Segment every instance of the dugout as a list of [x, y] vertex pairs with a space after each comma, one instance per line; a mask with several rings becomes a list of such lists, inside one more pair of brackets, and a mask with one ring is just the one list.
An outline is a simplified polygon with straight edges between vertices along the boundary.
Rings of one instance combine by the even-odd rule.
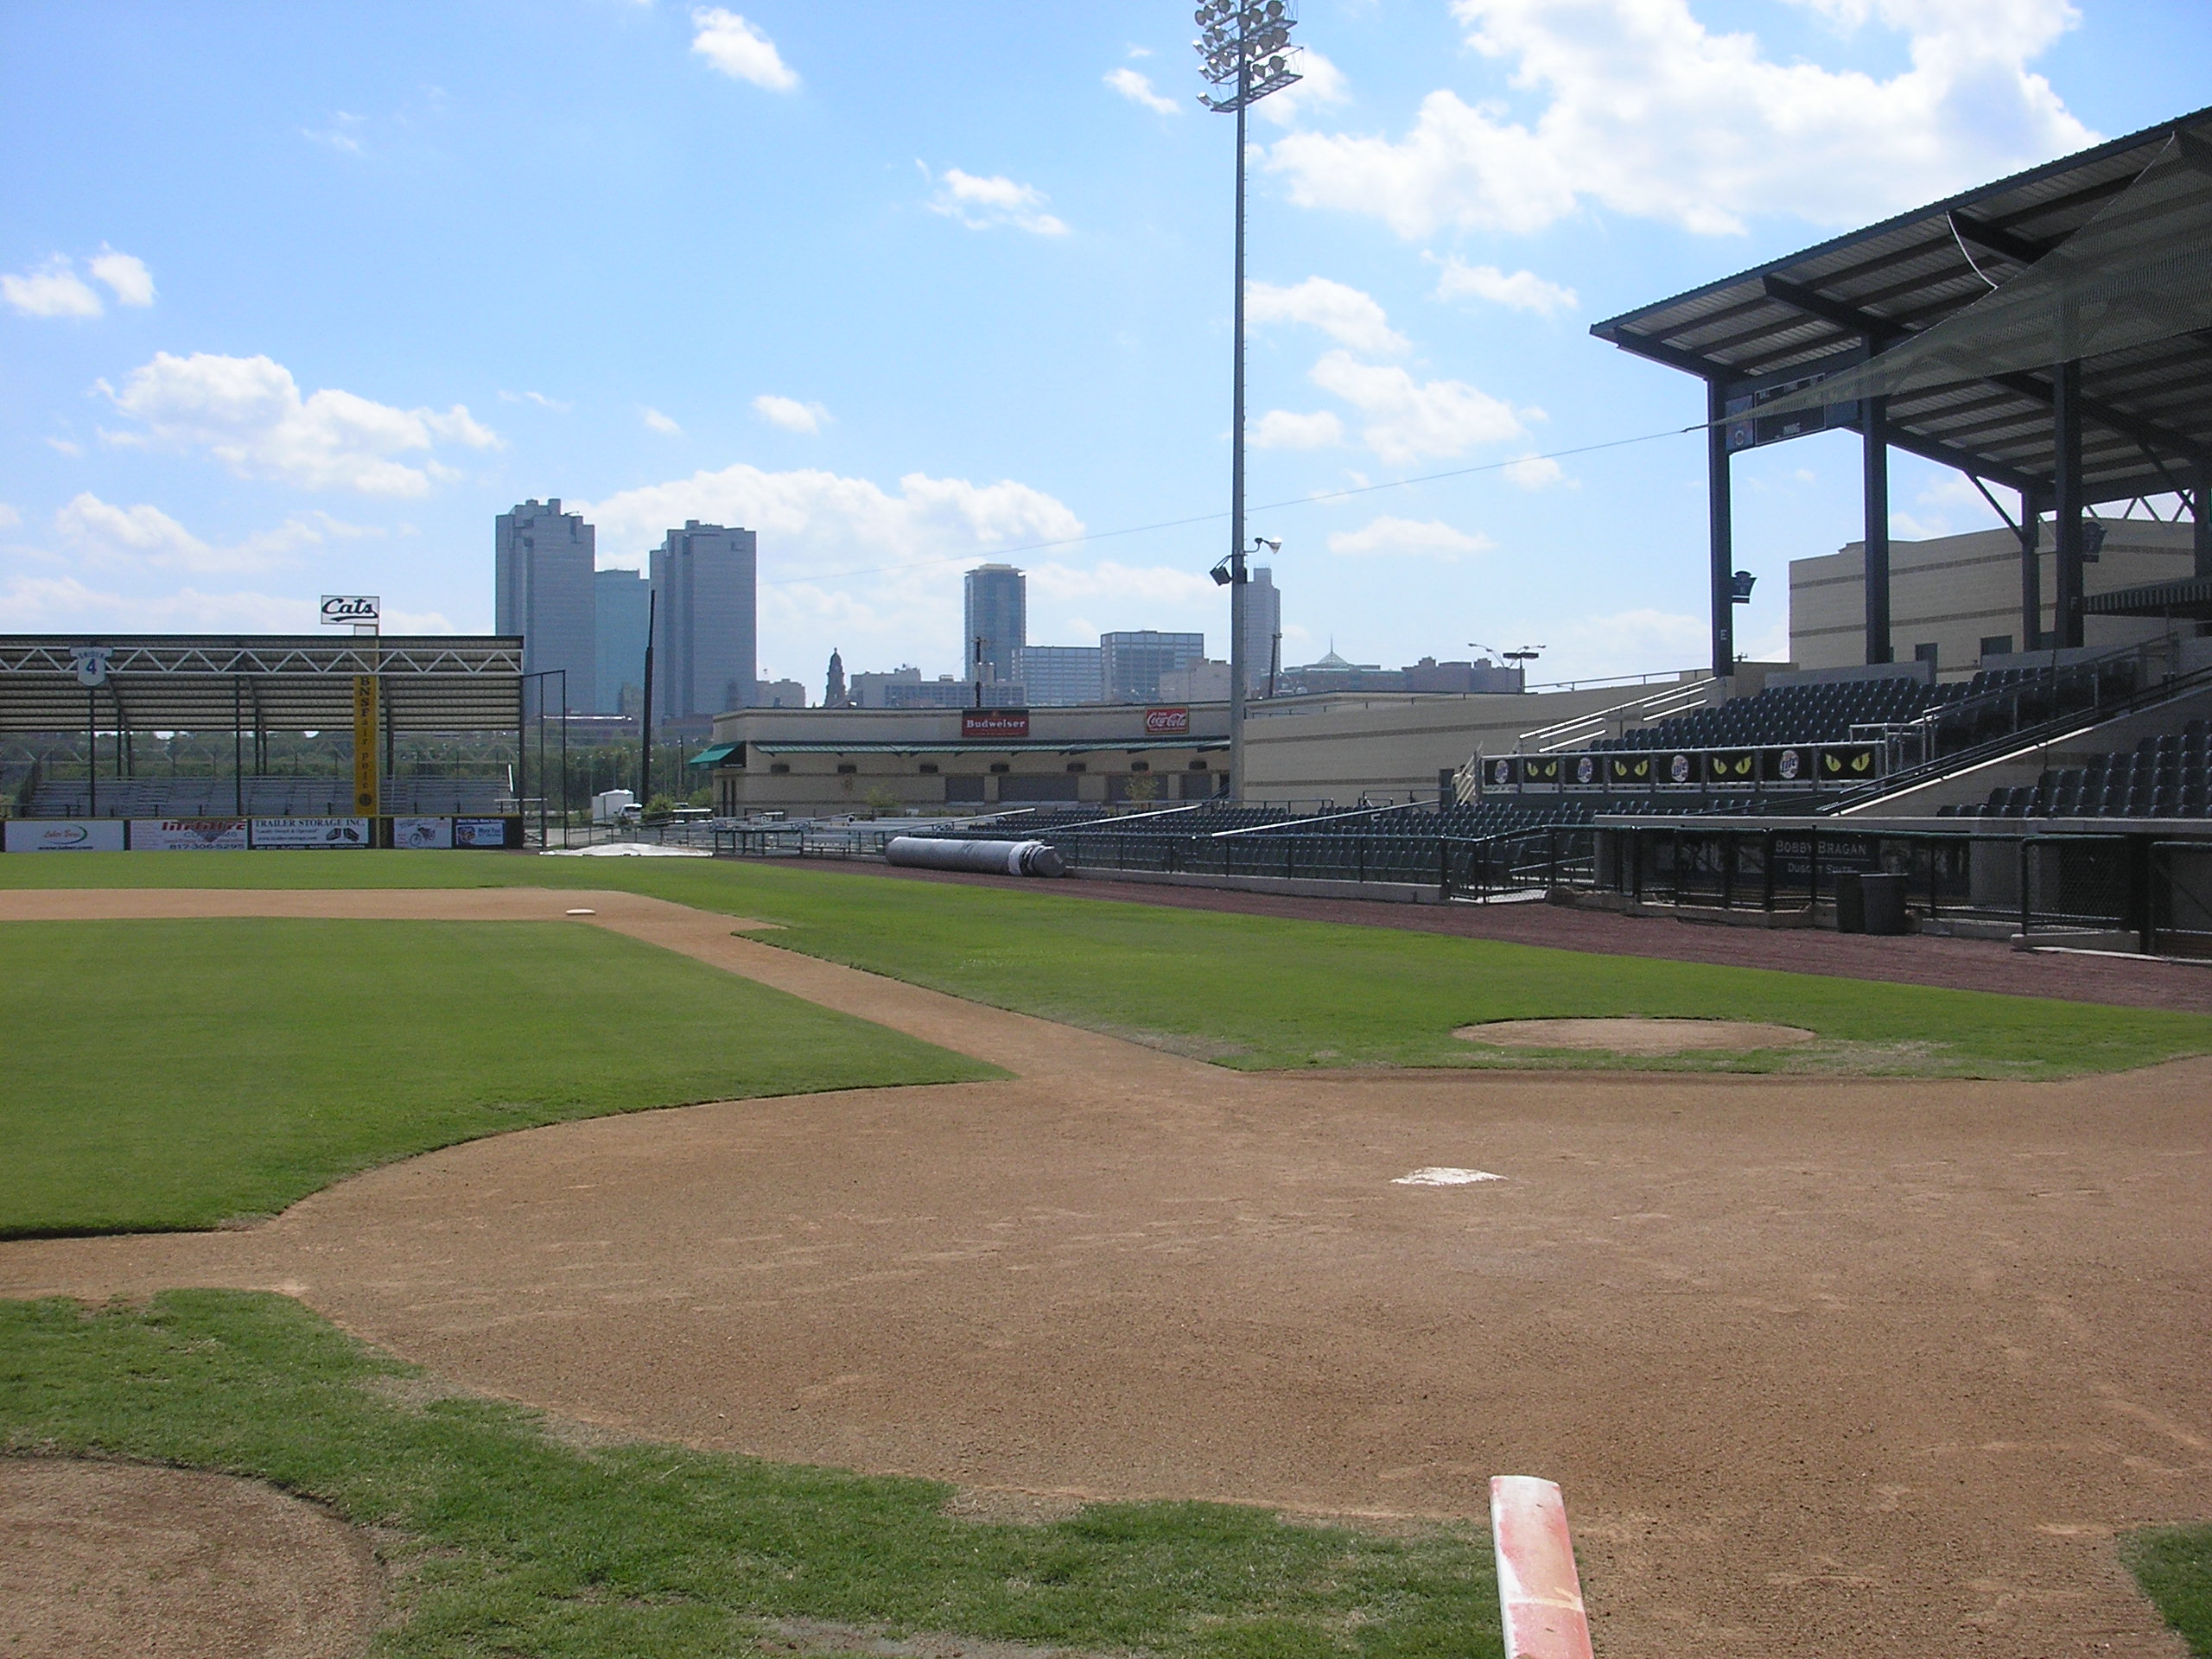
[[10, 821], [6, 846], [519, 845], [523, 804], [549, 741], [550, 721], [537, 717], [519, 636], [52, 635], [0, 635], [0, 795]]

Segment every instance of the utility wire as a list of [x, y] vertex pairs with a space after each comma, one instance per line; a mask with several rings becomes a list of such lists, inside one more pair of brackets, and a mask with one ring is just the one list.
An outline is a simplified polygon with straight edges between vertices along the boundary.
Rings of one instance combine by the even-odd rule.
[[[996, 558], [1220, 521], [1231, 516], [1224, 510], [1174, 519], [1002, 548], [980, 549], [954, 556], [830, 573], [789, 576], [760, 582], [763, 587], [837, 582], [849, 578], [961, 563], [982, 556]], [[1502, 471], [1534, 461], [1557, 461], [1707, 429], [1701, 423], [1433, 474], [1310, 494], [1246, 508], [1248, 513], [1274, 512], [1417, 485]]]

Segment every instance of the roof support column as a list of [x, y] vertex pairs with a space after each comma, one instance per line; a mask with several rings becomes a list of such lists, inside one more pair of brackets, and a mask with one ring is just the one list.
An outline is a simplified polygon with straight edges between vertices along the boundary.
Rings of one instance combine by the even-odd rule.
[[1727, 441], [1726, 399], [1720, 381], [1707, 380], [1707, 441], [1709, 517], [1709, 568], [1713, 673], [1717, 679], [1732, 677], [1734, 667], [1732, 524], [1730, 454]]
[[2082, 436], [2079, 362], [2058, 364], [2052, 372], [2055, 467], [2054, 491], [2056, 571], [2053, 630], [2056, 645], [2062, 648], [2080, 647], [2083, 642], [2083, 565]]
[[2212, 461], [2200, 464], [2197, 471], [2193, 506], [2194, 535], [2194, 575], [2200, 579], [2212, 579]]
[[1865, 662], [1871, 666], [1892, 662], [1891, 613], [1890, 505], [1886, 397], [1876, 397], [1862, 400], [1864, 526]]
[[2017, 529], [2020, 549], [2021, 618], [2020, 650], [2031, 652], [2038, 647], [2043, 633], [2043, 606], [2040, 575], [2040, 532], [2044, 499], [2037, 494], [2023, 489], [2020, 499], [2020, 518]]

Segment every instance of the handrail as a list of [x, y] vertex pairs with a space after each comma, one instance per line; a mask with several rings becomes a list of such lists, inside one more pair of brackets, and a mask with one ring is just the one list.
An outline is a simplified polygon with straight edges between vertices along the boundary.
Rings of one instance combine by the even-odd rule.
[[[1678, 695], [1693, 694], [1702, 702], [1713, 680], [1710, 675], [1701, 679], [1670, 685], [1657, 693], [1629, 701], [1547, 727], [1518, 734], [1515, 741], [1515, 753], [1519, 753], [1532, 741], [1541, 741], [1595, 723], [1601, 726], [1625, 711], [1648, 709]], [[1541, 746], [1539, 753], [1550, 753], [1552, 745]]]
[[2034, 726], [2019, 728], [1951, 754], [1923, 760], [1854, 791], [1847, 791], [1816, 810], [1823, 815], [1836, 814], [1975, 766], [2017, 754], [2072, 734], [2085, 733], [2114, 720], [2212, 686], [2212, 665], [2141, 688], [2114, 702], [2060, 714]]
[[1221, 840], [1235, 836], [1274, 833], [1297, 833], [1320, 824], [1358, 818], [1370, 818], [1388, 813], [1412, 811], [1427, 804], [1407, 802], [1373, 807], [1355, 809], [1305, 818], [1293, 818], [1211, 832], [1208, 839]]

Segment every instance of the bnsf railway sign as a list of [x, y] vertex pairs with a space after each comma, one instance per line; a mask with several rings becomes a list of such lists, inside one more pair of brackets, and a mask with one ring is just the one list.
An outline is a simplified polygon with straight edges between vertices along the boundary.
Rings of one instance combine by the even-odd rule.
[[1166, 735], [1187, 734], [1190, 729], [1190, 713], [1188, 708], [1155, 708], [1146, 710], [1144, 726], [1147, 735]]
[[960, 731], [962, 738], [1027, 738], [1030, 729], [1030, 715], [1027, 709], [968, 709], [963, 711]]
[[321, 622], [327, 625], [341, 625], [378, 622], [380, 615], [380, 601], [378, 596], [365, 595], [323, 595], [320, 606]]

